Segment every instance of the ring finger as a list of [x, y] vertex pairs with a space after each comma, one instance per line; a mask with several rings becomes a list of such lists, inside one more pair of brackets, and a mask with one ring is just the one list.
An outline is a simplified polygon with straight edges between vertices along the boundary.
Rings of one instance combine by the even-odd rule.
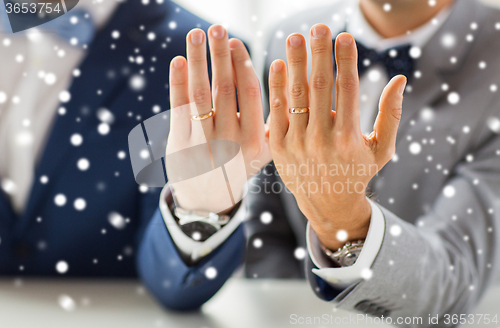
[[[200, 29], [194, 29], [187, 35], [187, 52], [188, 72], [189, 94], [190, 102], [195, 105], [191, 109], [191, 115], [204, 115], [210, 113], [212, 110], [212, 103], [209, 80], [208, 76], [205, 33]], [[200, 122], [206, 137], [212, 132], [214, 122], [213, 117], [210, 117], [201, 121], [193, 121], [193, 123]], [[194, 124], [192, 133], [197, 133]]]
[[[309, 108], [309, 92], [307, 76], [307, 53], [305, 39], [301, 34], [296, 33], [291, 35], [290, 35], [287, 41], [287, 55], [289, 79], [288, 83], [289, 91], [290, 108]], [[296, 113], [294, 114], [290, 114], [290, 127], [291, 131], [303, 131], [307, 126], [309, 118], [309, 113]]]

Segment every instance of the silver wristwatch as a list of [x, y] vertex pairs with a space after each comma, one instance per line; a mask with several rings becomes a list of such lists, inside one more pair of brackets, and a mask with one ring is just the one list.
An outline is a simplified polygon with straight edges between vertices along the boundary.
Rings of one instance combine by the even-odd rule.
[[332, 260], [341, 267], [351, 266], [355, 263], [360, 254], [364, 244], [364, 240], [359, 240], [356, 242], [348, 242], [341, 248], [339, 248], [335, 253], [324, 246], [322, 244], [321, 247], [325, 254]]

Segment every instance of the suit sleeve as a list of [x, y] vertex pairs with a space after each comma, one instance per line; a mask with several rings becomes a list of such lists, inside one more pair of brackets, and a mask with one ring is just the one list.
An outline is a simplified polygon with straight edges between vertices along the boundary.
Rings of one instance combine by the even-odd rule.
[[432, 207], [432, 211], [418, 220], [416, 225], [410, 224], [381, 206], [381, 210], [385, 219], [385, 229], [383, 242], [371, 269], [370, 277], [353, 284], [341, 292], [336, 292], [325, 274], [322, 279], [309, 271], [309, 280], [319, 296], [326, 300], [333, 300], [341, 309], [388, 317], [423, 317], [423, 327], [428, 326], [427, 317], [439, 315], [439, 325], [445, 325], [446, 315], [467, 314], [472, 310], [495, 275], [498, 267], [498, 250], [500, 211], [500, 136], [493, 134], [476, 151], [472, 162], [463, 161], [457, 165]]
[[143, 282], [152, 294], [166, 307], [175, 310], [193, 310], [198, 308], [215, 294], [241, 263], [245, 249], [245, 239], [241, 225], [227, 238], [225, 242], [195, 265], [189, 266], [181, 256], [174, 243], [168, 231], [160, 209], [158, 209], [147, 226], [140, 244], [137, 259], [138, 272]]

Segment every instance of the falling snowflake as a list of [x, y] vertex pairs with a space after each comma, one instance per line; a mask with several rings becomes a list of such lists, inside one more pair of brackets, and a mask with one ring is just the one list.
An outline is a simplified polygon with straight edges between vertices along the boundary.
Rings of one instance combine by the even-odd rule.
[[76, 308], [76, 304], [75, 302], [70, 296], [66, 295], [61, 295], [60, 297], [59, 295], [58, 301], [59, 305], [65, 310], [69, 312], [74, 311]]
[[56, 263], [56, 271], [61, 274], [65, 274], [68, 271], [69, 267], [68, 263], [64, 261], [60, 261]]
[[450, 33], [447, 33], [442, 36], [441, 41], [442, 45], [446, 48], [450, 48], [454, 47], [456, 43], [456, 39], [454, 35]]
[[409, 149], [410, 153], [414, 155], [418, 155], [421, 151], [422, 147], [421, 147], [420, 143], [416, 142], [414, 142], [410, 144]]
[[86, 207], [86, 201], [82, 198], [77, 198], [74, 202], [74, 208], [79, 211], [83, 211]]
[[390, 228], [390, 233], [392, 236], [396, 236], [396, 237], [401, 235], [402, 231], [402, 230], [401, 226], [397, 225], [392, 225]]
[[416, 59], [420, 57], [422, 52], [420, 48], [415, 46], [414, 46], [409, 49], [409, 54], [412, 58]]
[[447, 97], [448, 102], [453, 105], [455, 105], [459, 103], [460, 99], [460, 97], [458, 93], [456, 92], [450, 92]]
[[445, 197], [450, 198], [454, 197], [454, 196], [456, 193], [456, 191], [454, 187], [452, 186], [447, 186], [443, 189], [443, 193]]
[[500, 119], [496, 117], [491, 117], [487, 119], [487, 125], [490, 130], [495, 133], [500, 133]]
[[217, 276], [217, 270], [213, 267], [209, 267], [205, 270], [205, 274], [206, 278], [212, 280], [216, 278]]
[[83, 142], [83, 137], [79, 134], [73, 134], [70, 139], [71, 144], [74, 146], [80, 146]]
[[373, 276], [373, 271], [369, 268], [365, 268], [361, 270], [361, 277], [365, 280], [370, 280]]
[[307, 252], [306, 251], [303, 247], [299, 247], [295, 249], [294, 253], [294, 257], [299, 260], [303, 260], [306, 256]]
[[263, 241], [259, 238], [255, 238], [253, 241], [253, 247], [257, 248], [261, 248], [263, 245]]
[[115, 118], [114, 119], [114, 115], [112, 112], [105, 108], [100, 108], [97, 112], [96, 114], [99, 120], [104, 123], [111, 124], [114, 122]]
[[117, 153], [117, 157], [121, 160], [122, 160], [126, 158], [126, 152], [124, 151], [120, 151]]
[[341, 242], [343, 242], [347, 240], [348, 238], [348, 234], [346, 230], [339, 230], [336, 234], [336, 239]]
[[63, 194], [57, 194], [54, 199], [55, 204], [58, 206], [63, 206], [65, 205], [67, 200], [65, 195]]
[[102, 123], [98, 125], [98, 133], [102, 135], [107, 135], [110, 131], [110, 125], [106, 123]]
[[143, 76], [139, 75], [133, 75], [130, 79], [129, 84], [131, 88], [135, 91], [140, 91], [145, 88], [146, 83], [145, 79]]
[[273, 219], [273, 215], [270, 212], [266, 211], [264, 212], [262, 212], [260, 216], [260, 221], [264, 224], [269, 224], [271, 223]]
[[77, 165], [78, 169], [82, 171], [86, 171], [90, 167], [90, 163], [88, 159], [84, 158], [82, 158], [78, 160]]
[[125, 228], [126, 224], [124, 217], [119, 213], [117, 212], [112, 212], [108, 214], [108, 222], [114, 227], [119, 230]]
[[61, 91], [59, 95], [59, 100], [64, 103], [68, 102], [71, 98], [71, 96], [69, 92], [65, 90], [63, 91]]

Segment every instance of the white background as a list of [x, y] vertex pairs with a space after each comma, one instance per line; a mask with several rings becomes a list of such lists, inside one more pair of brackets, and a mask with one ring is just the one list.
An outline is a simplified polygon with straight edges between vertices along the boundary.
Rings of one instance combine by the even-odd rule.
[[[211, 23], [216, 23], [224, 26], [229, 29], [230, 33], [242, 39], [249, 45], [252, 52], [252, 60], [259, 77], [262, 77], [263, 62], [265, 49], [273, 27], [277, 25], [279, 21], [299, 11], [310, 8], [326, 6], [333, 3], [338, 0], [175, 0], [173, 1], [200, 17]], [[500, 7], [500, 0], [482, 0], [483, 2]], [[356, 0], [339, 0], [342, 1], [358, 1]], [[420, 0], [424, 2], [427, 0]]]

